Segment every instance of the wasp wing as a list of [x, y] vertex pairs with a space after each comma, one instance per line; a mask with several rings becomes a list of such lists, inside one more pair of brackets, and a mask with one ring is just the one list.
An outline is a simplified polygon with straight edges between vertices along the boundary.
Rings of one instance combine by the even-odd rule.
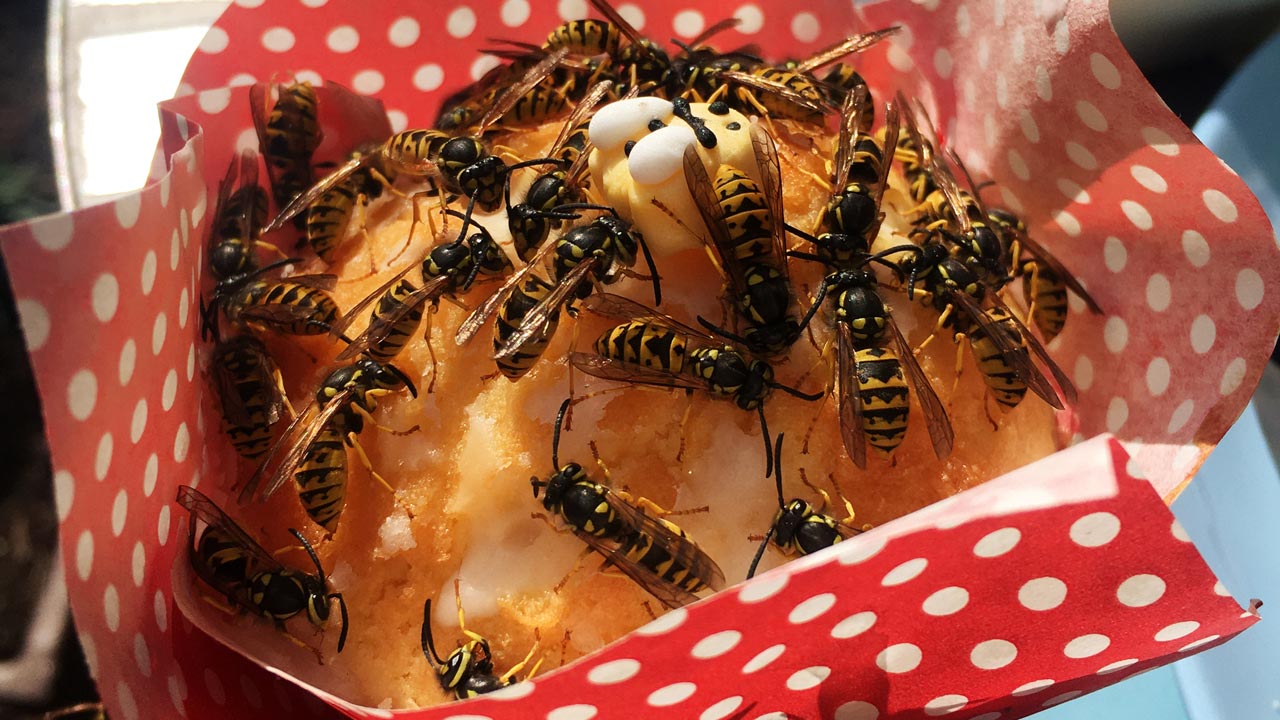
[[476, 126], [474, 133], [476, 137], [482, 136], [488, 128], [505, 115], [524, 96], [551, 74], [568, 54], [568, 48], [561, 48], [550, 53], [531, 68], [517, 81], [500, 94]]
[[638, 564], [626, 556], [625, 547], [614, 541], [606, 540], [585, 532], [574, 533], [594, 550], [605, 558], [605, 566], [613, 566], [670, 609], [677, 608], [698, 600], [697, 596], [681, 587], [663, 579], [648, 569]]
[[866, 451], [861, 399], [857, 374], [858, 370], [852, 332], [847, 323], [839, 322], [837, 326], [837, 352], [838, 411], [841, 434], [844, 446], [856, 466], [862, 469], [866, 468]]
[[716, 337], [706, 331], [692, 328], [657, 310], [625, 297], [611, 293], [594, 293], [583, 301], [581, 305], [584, 309], [599, 315], [624, 321], [639, 320], [664, 326], [680, 333], [714, 342], [719, 342]]
[[591, 256], [581, 262], [565, 275], [541, 301], [529, 311], [522, 323], [495, 354], [493, 359], [501, 359], [510, 357], [517, 353], [526, 342], [541, 335], [545, 330], [550, 320], [565, 302], [569, 299], [586, 277], [599, 263], [598, 256]]
[[224, 416], [232, 425], [245, 426], [253, 423], [254, 419], [246, 406], [239, 386], [242, 379], [226, 366], [235, 353], [246, 353], [252, 355], [261, 371], [262, 377], [258, 378], [265, 389], [271, 393], [265, 411], [265, 419], [268, 425], [274, 425], [279, 419], [285, 399], [275, 381], [276, 365], [261, 342], [251, 335], [243, 334], [221, 342], [214, 349], [211, 364], [216, 387]]
[[[977, 331], [990, 339], [1002, 355], [1005, 362], [1028, 387], [1046, 402], [1056, 409], [1063, 409], [1063, 405], [1057, 394], [1044, 376], [1032, 362], [1027, 349], [1017, 338], [1010, 337], [1010, 330], [992, 318], [968, 295], [962, 292], [952, 292], [950, 298], [951, 302], [959, 306], [977, 326]], [[1006, 308], [1004, 312], [1025, 341], [1034, 338], [1020, 321]], [[989, 299], [999, 302], [993, 293], [986, 293]]]
[[[420, 288], [416, 288], [387, 314], [372, 316], [366, 329], [345, 348], [335, 359], [340, 362], [349, 360], [384, 342], [397, 327], [402, 320], [420, 310], [423, 305], [438, 298], [456, 280], [452, 275], [442, 275], [431, 279]], [[380, 298], [386, 291], [379, 294]]]
[[593, 353], [571, 352], [568, 356], [568, 361], [574, 368], [592, 376], [615, 381], [669, 388], [676, 388], [707, 391], [707, 384], [692, 376], [627, 363]]
[[1105, 314], [1103, 310], [1076, 278], [1054, 255], [1024, 232], [1019, 232], [1019, 239], [1022, 244], [1037, 261], [1045, 264], [1079, 297], [1083, 300], [1091, 313], [1099, 315]]
[[273, 218], [263, 230], [263, 235], [279, 229], [315, 202], [358, 170], [374, 162], [382, 150], [380, 149], [360, 155], [349, 160], [318, 181], [307, 190], [294, 199]]
[[[884, 137], [883, 141], [880, 173], [877, 184], [873, 191], [873, 195], [878, 213], [879, 212], [885, 191], [888, 187], [888, 178], [895, 156], [895, 151], [901, 131], [901, 119], [897, 104], [893, 102], [886, 103]], [[883, 220], [883, 212], [878, 215]]]
[[455, 334], [455, 344], [466, 345], [487, 321], [491, 318], [529, 274], [542, 265], [545, 260], [555, 249], [557, 243], [547, 239], [526, 265], [512, 275], [474, 311], [461, 323]]
[[[283, 568], [282, 564], [278, 561], [256, 541], [237, 523], [209, 498], [191, 486], [181, 485], [178, 489], [176, 501], [191, 513], [192, 517], [203, 522], [209, 527], [220, 531], [232, 539], [248, 554], [252, 556], [256, 565], [266, 569], [275, 568]], [[193, 521], [189, 529], [194, 539], [196, 528]]]
[[741, 297], [746, 291], [744, 269], [736, 254], [733, 242], [711, 180], [695, 147], [691, 145], [684, 150], [683, 162], [686, 184], [707, 230], [714, 251], [736, 297]]
[[423, 254], [419, 258], [408, 264], [371, 293], [366, 296], [348, 310], [344, 312], [342, 318], [330, 328], [330, 336], [341, 337], [354, 321], [360, 315], [389, 291], [393, 287], [400, 282], [409, 271], [421, 265], [427, 255]]
[[261, 498], [265, 500], [277, 491], [292, 475], [315, 439], [336, 413], [347, 406], [358, 389], [353, 385], [349, 385], [322, 404], [315, 399], [296, 417], [273, 446], [239, 494], [240, 503], [248, 502], [253, 496], [274, 459], [284, 450], [284, 458], [276, 467], [262, 491]]
[[750, 129], [753, 152], [762, 177], [761, 189], [770, 214], [772, 226], [772, 266], [777, 269], [789, 283], [789, 265], [786, 254], [786, 233], [784, 219], [783, 192], [778, 151], [774, 141], [767, 131], [759, 124], [753, 124]]
[[1042, 365], [1047, 367], [1061, 390], [1062, 397], [1069, 405], [1075, 405], [1078, 400], [1078, 393], [1073, 383], [1051, 357], [1047, 350], [1039, 340], [1021, 320], [1003, 302], [994, 292], [987, 292], [991, 303], [1003, 310], [1016, 324], [1031, 350], [1037, 357]]
[[838, 190], [848, 183], [848, 174], [854, 160], [854, 153], [860, 133], [859, 127], [862, 115], [871, 102], [869, 91], [865, 85], [860, 85], [851, 92], [846, 94], [839, 111], [841, 120], [831, 178], [834, 189]]
[[954, 443], [954, 431], [946, 410], [919, 364], [911, 348], [891, 316], [888, 323], [896, 350], [906, 371], [926, 420], [927, 427], [935, 454], [940, 461], [950, 456]]
[[547, 157], [555, 157], [559, 152], [574, 130], [589, 114], [593, 112], [595, 107], [609, 92], [613, 86], [613, 82], [609, 80], [602, 80], [592, 85], [564, 122], [557, 136], [546, 154]]
[[590, 0], [592, 5], [632, 43], [640, 47], [645, 47], [644, 42], [646, 38], [609, 3], [604, 0]]
[[826, 104], [797, 91], [785, 84], [744, 72], [731, 70], [720, 71], [720, 76], [735, 83], [766, 92], [782, 99], [800, 108], [816, 114], [825, 114], [829, 109]]
[[895, 34], [901, 29], [898, 25], [862, 34], [856, 34], [820, 50], [795, 65], [794, 70], [803, 73], [808, 73], [838, 60], [851, 54], [859, 53], [873, 46], [886, 38]]

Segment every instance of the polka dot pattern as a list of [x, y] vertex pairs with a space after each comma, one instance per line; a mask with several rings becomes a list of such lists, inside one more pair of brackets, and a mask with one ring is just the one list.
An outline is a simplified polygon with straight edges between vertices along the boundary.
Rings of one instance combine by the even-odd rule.
[[[119, 717], [191, 715], [214, 705], [222, 716], [275, 718], [315, 703], [300, 691], [252, 666], [184, 621], [177, 621], [169, 573], [185, 518], [170, 507], [175, 485], [196, 476], [204, 417], [196, 389], [196, 323], [188, 322], [209, 193], [249, 124], [245, 83], [293, 68], [301, 78], [330, 78], [380, 96], [399, 128], [426, 122], [438, 98], [461, 87], [492, 61], [472, 62], [490, 34], [538, 42], [552, 23], [586, 13], [586, 2], [468, 1], [429, 11], [406, 3], [240, 1], [207, 33], [163, 122], [163, 151], [171, 161], [156, 183], [125, 200], [2, 230], [24, 330], [45, 401], [73, 612], [109, 709]], [[744, 588], [696, 606], [670, 632], [634, 635], [568, 672], [541, 676], [525, 698], [475, 701], [466, 712], [472, 718], [549, 717], [571, 686], [585, 691], [575, 712], [601, 718], [655, 701], [669, 717], [728, 717], [757, 698], [743, 686], [767, 682], [777, 705], [751, 711], [858, 720], [888, 716], [879, 688], [890, 670], [911, 677], [901, 702], [924, 713], [988, 717], [1013, 705], [1021, 715], [1143, 670], [1158, 657], [1197, 651], [1229, 637], [1251, 622], [1214, 584], [1191, 547], [1168, 532], [1171, 519], [1146, 483], [1129, 479], [1118, 444], [1086, 441], [1050, 466], [1027, 469], [972, 492], [947, 512], [970, 515], [955, 521], [902, 522], [841, 544], [837, 562], [774, 570]], [[1138, 465], [1162, 493], [1179, 484], [1201, 454], [1178, 455], [1187, 440], [1220, 436], [1248, 397], [1277, 317], [1277, 268], [1257, 203], [1157, 100], [1107, 28], [1105, 2], [1072, 3], [1055, 23], [993, 3], [891, 1], [866, 7], [868, 26], [904, 25], [891, 47], [867, 52], [862, 70], [930, 98], [940, 125], [961, 149], [976, 148], [972, 170], [998, 182], [1000, 202], [1026, 217], [1036, 238], [1063, 258], [1114, 315], [1105, 320], [1074, 312], [1054, 354], [1067, 369], [1092, 354], [1090, 387], [1079, 410], [1079, 432], [1085, 437], [1112, 427], [1135, 438]], [[835, 40], [840, 29], [822, 6], [756, 0], [725, 8], [744, 21], [720, 40], [728, 47], [754, 41], [769, 55], [799, 54]], [[1119, 493], [1101, 499], [1059, 498], [1072, 511], [1022, 510], [993, 520], [980, 511], [1012, 488], [1054, 494], [1089, 463], [1098, 478], [1114, 469]], [[633, 3], [657, 36], [700, 28], [718, 15], [675, 21], [689, 3]], [[992, 44], [954, 41], [933, 18], [955, 18], [955, 37], [994, 25], [1018, 41]], [[1179, 296], [1204, 301], [1187, 312], [1156, 314], [1167, 301], [1157, 274], [1177, 280]], [[358, 107], [336, 101], [354, 120], [333, 125], [334, 144], [363, 140]], [[985, 538], [1013, 528], [1019, 538], [999, 554], [976, 553]], [[998, 605], [1026, 620], [995, 627], [976, 608]], [[1062, 573], [1035, 560], [1065, 552], [1089, 559]], [[721, 638], [712, 658], [692, 660], [693, 647], [719, 633]], [[683, 677], [678, 668], [693, 661], [718, 670], [709, 677]], [[441, 719], [455, 714], [440, 708], [413, 716]], [[994, 98], [1002, 112], [987, 115], [982, 98]], [[79, 296], [51, 292], [66, 286], [86, 288]], [[1191, 372], [1207, 363], [1226, 372]], [[100, 450], [109, 430], [114, 453]], [[1018, 699], [1014, 690], [1044, 683]], [[49, 262], [73, 251], [75, 262]], [[374, 714], [341, 707], [352, 718]], [[999, 698], [990, 707], [968, 698]]]

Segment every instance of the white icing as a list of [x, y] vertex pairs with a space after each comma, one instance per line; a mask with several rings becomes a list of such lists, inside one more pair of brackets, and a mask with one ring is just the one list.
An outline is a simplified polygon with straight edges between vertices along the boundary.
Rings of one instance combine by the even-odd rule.
[[683, 121], [659, 129], [640, 139], [633, 148], [628, 160], [628, 166], [632, 178], [635, 182], [645, 185], [653, 185], [665, 182], [678, 173], [682, 173], [684, 152], [687, 147], [696, 142], [696, 136], [692, 128]]
[[638, 97], [611, 103], [599, 109], [590, 122], [588, 129], [591, 140], [596, 147], [607, 152], [623, 145], [627, 141], [646, 131], [650, 123], [655, 119], [665, 123], [674, 116], [671, 101], [655, 97]]

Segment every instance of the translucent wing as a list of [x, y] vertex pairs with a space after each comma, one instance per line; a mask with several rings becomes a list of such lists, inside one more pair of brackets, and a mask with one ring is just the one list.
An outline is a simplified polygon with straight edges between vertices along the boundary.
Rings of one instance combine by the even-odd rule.
[[609, 380], [661, 387], [707, 391], [707, 385], [691, 375], [685, 375], [657, 369], [653, 369], [619, 361], [596, 354], [576, 352], [571, 352], [568, 356], [569, 363], [576, 369], [593, 376]]
[[761, 189], [768, 207], [772, 221], [772, 265], [781, 272], [784, 278], [789, 280], [789, 266], [786, 255], [786, 232], [784, 223], [782, 185], [779, 158], [776, 145], [767, 131], [760, 124], [753, 124], [750, 129], [753, 152], [762, 177]]
[[899, 25], [863, 34], [856, 34], [827, 47], [799, 62], [794, 68], [797, 72], [808, 73], [851, 54], [860, 53], [899, 31]]
[[698, 47], [714, 36], [728, 30], [736, 28], [741, 22], [739, 18], [731, 16], [723, 19], [712, 24], [688, 42], [689, 47]]
[[584, 531], [576, 534], [594, 550], [605, 558], [606, 564], [615, 567], [642, 588], [663, 603], [665, 607], [674, 609], [698, 600], [696, 595], [660, 577], [648, 569], [638, 564], [626, 556], [623, 547], [615, 541], [600, 538]]
[[296, 216], [305, 210], [313, 203], [361, 168], [373, 163], [381, 152], [381, 148], [352, 158], [318, 181], [305, 192], [301, 194], [280, 211], [278, 215], [269, 222], [262, 232], [266, 234], [279, 229]]
[[[178, 489], [176, 501], [191, 513], [193, 517], [203, 522], [210, 528], [217, 529], [236, 542], [249, 555], [254, 559], [254, 564], [265, 569], [283, 569], [284, 566], [254, 540], [248, 533], [209, 498], [194, 488], [182, 484]], [[190, 529], [194, 539], [196, 528], [192, 521]], [[218, 586], [211, 582], [214, 587]]]
[[950, 455], [954, 444], [954, 431], [945, 409], [924, 372], [919, 365], [911, 348], [895, 323], [890, 316], [889, 325], [896, 351], [907, 374], [924, 415], [934, 451], [939, 460], [943, 460]]
[[848, 182], [848, 174], [854, 159], [854, 153], [859, 136], [860, 117], [871, 102], [869, 91], [865, 85], [859, 85], [853, 92], [847, 93], [839, 111], [841, 123], [838, 137], [832, 176], [832, 183], [839, 188]]
[[426, 256], [425, 252], [418, 258], [408, 264], [371, 293], [363, 298], [355, 305], [345, 312], [342, 318], [331, 327], [330, 334], [334, 337], [339, 337], [347, 330], [357, 317], [361, 316], [371, 306], [379, 300], [407, 274], [415, 267], [420, 267]]
[[243, 334], [221, 342], [215, 347], [211, 364], [217, 390], [224, 416], [233, 424], [243, 426], [252, 423], [253, 419], [246, 406], [239, 387], [240, 379], [226, 366], [234, 353], [246, 353], [254, 356], [260, 369], [262, 385], [270, 394], [264, 418], [269, 426], [278, 421], [284, 406], [285, 399], [275, 381], [276, 365], [261, 342], [251, 335]]
[[857, 365], [851, 329], [842, 321], [836, 324], [837, 330], [838, 366], [838, 410], [841, 434], [844, 446], [856, 466], [862, 469], [866, 468], [866, 451], [863, 425], [861, 401], [857, 376]]
[[540, 337], [552, 317], [577, 289], [579, 285], [585, 278], [600, 262], [597, 256], [591, 256], [578, 264], [557, 283], [553, 290], [528, 313], [522, 323], [495, 354], [493, 359], [502, 359], [516, 354], [526, 342], [536, 337]]
[[[608, 492], [605, 497], [610, 506], [630, 529], [651, 538], [655, 546], [666, 552], [678, 566], [688, 569], [690, 573], [714, 590], [724, 588], [725, 577], [715, 561], [690, 539], [672, 530], [669, 525], [650, 515], [626, 500], [624, 496], [616, 492]], [[660, 583], [668, 584], [655, 576]]]
[[828, 109], [825, 104], [801, 93], [784, 84], [744, 72], [731, 70], [724, 70], [719, 73], [723, 78], [776, 96], [811, 113], [824, 114]]
[[596, 314], [625, 321], [640, 320], [664, 326], [683, 334], [721, 344], [719, 340], [713, 335], [704, 330], [692, 328], [657, 310], [625, 297], [616, 294], [600, 292], [594, 293], [582, 302], [582, 308]]
[[[1063, 405], [1057, 394], [1044, 376], [1032, 362], [1026, 347], [1019, 340], [1033, 339], [1030, 333], [1012, 313], [1004, 310], [1022, 338], [1010, 337], [1010, 330], [985, 313], [970, 296], [962, 292], [950, 293], [949, 299], [960, 307], [977, 326], [979, 332], [990, 338], [1002, 355], [1005, 362], [1030, 389], [1054, 408], [1063, 409]], [[988, 298], [995, 299], [994, 293], [988, 293]]]
[[529, 70], [521, 79], [509, 87], [497, 97], [492, 105], [476, 126], [475, 136], [479, 137], [493, 124], [502, 117], [524, 96], [551, 74], [569, 53], [565, 47], [550, 53]]
[[737, 258], [734, 245], [720, 206], [711, 180], [696, 149], [691, 145], [685, 149], [683, 158], [684, 172], [687, 186], [707, 230], [713, 247], [727, 276], [734, 295], [740, 297], [746, 292], [746, 285], [742, 263]]
[[893, 102], [886, 103], [884, 140], [882, 147], [882, 160], [878, 182], [873, 192], [878, 212], [881, 205], [884, 193], [888, 186], [888, 178], [893, 162], [901, 128], [901, 120], [897, 104]]
[[1101, 315], [1105, 313], [1098, 304], [1089, 294], [1074, 275], [1062, 265], [1058, 259], [1026, 233], [1019, 233], [1019, 239], [1022, 244], [1037, 261], [1045, 264], [1064, 281], [1068, 288], [1084, 301], [1087, 307], [1093, 314]]
[[310, 274], [286, 276], [282, 277], [280, 281], [293, 283], [307, 287], [328, 292], [336, 288], [337, 276], [333, 274], [324, 273], [322, 274]]
[[344, 349], [335, 359], [340, 362], [347, 361], [384, 342], [404, 318], [416, 312], [426, 303], [434, 300], [444, 293], [455, 280], [454, 276], [442, 275], [434, 278], [415, 290], [395, 307], [393, 311], [384, 315], [371, 317], [368, 327]]
[[455, 344], [466, 345], [506, 301], [516, 287], [522, 283], [528, 275], [536, 270], [555, 249], [556, 243], [549, 240], [544, 242], [537, 252], [523, 268], [509, 276], [506, 281], [461, 323], [455, 334]]
[[604, 0], [590, 0], [591, 4], [612, 24], [616, 26], [623, 35], [633, 44], [641, 44], [647, 39], [632, 25], [609, 3]]
[[971, 234], [973, 230], [972, 220], [966, 209], [965, 201], [957, 182], [947, 166], [940, 162], [934, 162], [931, 166], [927, 166], [935, 182], [946, 198], [953, 217], [965, 235]]
[[216, 204], [213, 216], [213, 221], [210, 225], [210, 237], [216, 239], [217, 234], [224, 224], [224, 215], [228, 201], [232, 194], [232, 190], [241, 172], [240, 165], [242, 157], [236, 156], [229, 165], [226, 174], [219, 184]]
[[1067, 377], [1065, 373], [1050, 356], [1047, 350], [1039, 340], [1003, 302], [995, 292], [987, 292], [988, 298], [991, 303], [1005, 312], [1017, 325], [1027, 344], [1043, 366], [1047, 367], [1062, 391], [1062, 396], [1068, 404], [1075, 405], [1078, 400], [1078, 392], [1071, 380]]
[[596, 105], [606, 96], [613, 86], [613, 82], [609, 80], [602, 80], [592, 85], [587, 92], [574, 108], [570, 115], [563, 124], [556, 138], [546, 154], [547, 157], [555, 157], [563, 147], [573, 131], [581, 122], [593, 112]]
[[238, 502], [247, 503], [254, 495], [272, 461], [283, 451], [285, 457], [275, 468], [261, 494], [264, 500], [273, 494], [291, 477], [312, 443], [335, 413], [347, 406], [358, 388], [350, 384], [322, 405], [316, 398], [297, 416], [272, 447], [240, 493]]

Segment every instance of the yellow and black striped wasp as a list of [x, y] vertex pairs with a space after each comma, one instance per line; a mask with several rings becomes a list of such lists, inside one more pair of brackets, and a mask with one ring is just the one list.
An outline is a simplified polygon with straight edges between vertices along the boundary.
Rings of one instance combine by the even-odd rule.
[[[457, 134], [434, 129], [411, 129], [395, 134], [376, 150], [359, 155], [340, 166], [284, 208], [263, 231], [271, 233], [358, 170], [375, 163], [405, 176], [426, 179], [438, 190], [442, 189], [469, 198], [468, 217], [477, 206], [483, 212], [493, 212], [502, 206], [509, 172], [519, 168], [561, 162], [553, 159], [540, 158], [509, 165], [500, 157], [491, 153], [483, 137], [486, 131], [550, 73], [564, 59], [564, 50], [549, 55], [536, 65], [519, 81], [508, 86], [468, 134]], [[414, 201], [414, 222], [418, 222], [418, 207]]]
[[[537, 650], [537, 643], [532, 647], [527, 656], [500, 676], [494, 674], [493, 655], [489, 641], [477, 633], [467, 630], [461, 601], [460, 582], [455, 579], [455, 594], [460, 631], [468, 640], [443, 660], [435, 649], [431, 621], [431, 599], [426, 599], [424, 606], [420, 641], [423, 654], [438, 676], [442, 689], [459, 700], [463, 700], [496, 691], [517, 682], [515, 676], [530, 662]], [[533, 676], [540, 665], [542, 661], [538, 661], [525, 679]]]
[[792, 312], [795, 301], [787, 266], [780, 166], [776, 146], [766, 131], [758, 125], [752, 125], [750, 132], [756, 162], [763, 180], [759, 185], [743, 170], [722, 163], [713, 180], [709, 177], [697, 149], [691, 145], [685, 149], [683, 162], [686, 182], [710, 236], [710, 245], [727, 280], [727, 287], [741, 317], [749, 327], [741, 336], [714, 327], [718, 334], [740, 343], [753, 352], [770, 355], [782, 352], [799, 336], [799, 327]]
[[708, 331], [691, 328], [655, 310], [618, 295], [598, 293], [583, 300], [583, 308], [596, 314], [625, 321], [603, 333], [594, 344], [594, 353], [572, 352], [567, 356], [571, 366], [592, 376], [628, 383], [701, 391], [733, 401], [740, 409], [757, 412], [761, 424], [767, 471], [772, 469], [772, 449], [763, 405], [774, 389], [804, 400], [815, 401], [823, 397], [822, 393], [808, 394], [775, 381], [772, 366]]
[[267, 277], [268, 273], [301, 261], [296, 258], [288, 258], [254, 270], [219, 279], [209, 303], [202, 302], [202, 335], [219, 338], [218, 310], [222, 311], [230, 323], [255, 330], [294, 335], [317, 335], [327, 333], [342, 314], [329, 292], [336, 283], [336, 276], [328, 274], [297, 275], [280, 278]]
[[[362, 211], [385, 190], [396, 191], [393, 184], [396, 174], [376, 158], [319, 196], [306, 208], [305, 235], [308, 244], [319, 258], [331, 265], [337, 251], [347, 238], [351, 225], [358, 209]], [[355, 153], [357, 157], [376, 149], [365, 147]]]
[[348, 630], [347, 608], [341, 592], [331, 591], [325, 572], [314, 550], [304, 536], [295, 529], [289, 530], [307, 553], [315, 567], [315, 574], [284, 565], [254, 540], [212, 500], [190, 486], [178, 486], [177, 502], [190, 512], [188, 554], [193, 570], [207, 585], [223, 594], [234, 608], [271, 619], [284, 634], [299, 645], [317, 651], [296, 638], [285, 627], [285, 621], [303, 613], [314, 627], [322, 631], [329, 622], [331, 601], [338, 600], [342, 626], [337, 643], [337, 653], [344, 648]]
[[[860, 53], [898, 32], [899, 25], [863, 34], [855, 34], [834, 43], [802, 59], [782, 64], [779, 68], [807, 76], [832, 106], [839, 106], [845, 102], [849, 94], [867, 86], [866, 81], [853, 66], [839, 61], [851, 55]], [[865, 123], [859, 126], [860, 132], [867, 133], [871, 131], [874, 113], [869, 113], [865, 119]], [[830, 70], [820, 78], [814, 73], [825, 66], [831, 66]]]
[[669, 513], [645, 498], [634, 499], [628, 494], [592, 480], [581, 465], [575, 462], [560, 465], [558, 450], [564, 417], [573, 400], [568, 397], [558, 409], [552, 443], [552, 474], [544, 481], [535, 476], [530, 479], [535, 499], [541, 494], [543, 507], [558, 518], [593, 550], [669, 608], [676, 608], [697, 600], [696, 593], [706, 589], [723, 589], [725, 578], [719, 566], [684, 531], [663, 517]]
[[[309, 82], [295, 82], [287, 85], [277, 83], [273, 85], [255, 84], [250, 91], [251, 113], [261, 153], [265, 159], [277, 208], [284, 208], [305, 192], [313, 181], [312, 155], [322, 142], [323, 134], [318, 118], [318, 102], [315, 90]], [[273, 90], [277, 98], [271, 103], [267, 94]], [[302, 221], [296, 221], [295, 225], [302, 230]]]
[[239, 498], [242, 503], [251, 500], [271, 468], [269, 478], [261, 493], [263, 499], [273, 495], [290, 477], [296, 482], [303, 507], [314, 522], [330, 533], [335, 532], [345, 503], [348, 470], [346, 448], [353, 448], [373, 479], [398, 496], [385, 479], [374, 470], [357, 437], [367, 423], [393, 433], [404, 434], [377, 424], [371, 414], [376, 410], [378, 397], [405, 389], [416, 399], [417, 391], [411, 380], [397, 367], [365, 357], [333, 369], [320, 385], [312, 401], [293, 421], [274, 445], [241, 491]]
[[210, 272], [217, 282], [232, 276], [256, 270], [259, 266], [257, 250], [267, 250], [278, 255], [280, 249], [259, 239], [261, 229], [266, 220], [267, 206], [266, 192], [258, 182], [258, 156], [253, 150], [246, 150], [234, 156], [220, 185], [211, 225], [211, 233], [208, 244]]
[[828, 548], [843, 540], [863, 532], [871, 526], [858, 527], [852, 526], [855, 516], [852, 506], [847, 499], [842, 498], [847, 515], [843, 520], [827, 515], [822, 511], [831, 503], [829, 495], [825, 491], [810, 485], [801, 467], [802, 481], [822, 498], [817, 507], [800, 497], [786, 502], [783, 491], [782, 448], [784, 434], [780, 433], [777, 438], [774, 451], [774, 478], [776, 483], [778, 502], [778, 510], [770, 527], [764, 536], [749, 567], [746, 578], [752, 579], [771, 539], [784, 554], [803, 556]]
[[280, 419], [287, 407], [291, 413], [279, 369], [261, 341], [249, 334], [241, 334], [221, 341], [214, 348], [210, 365], [221, 408], [223, 430], [238, 454], [245, 459], [255, 459], [262, 456], [270, 447], [273, 427]]
[[612, 81], [601, 81], [593, 86], [568, 117], [546, 154], [550, 157], [560, 159], [568, 163], [567, 168], [556, 168], [539, 174], [529, 187], [523, 200], [514, 206], [510, 200], [510, 184], [507, 185], [505, 198], [508, 225], [516, 253], [521, 260], [528, 262], [546, 239], [550, 231], [564, 220], [577, 219], [578, 215], [556, 210], [561, 205], [584, 202], [583, 185], [588, 177], [590, 146], [586, 128], [595, 107], [612, 89]]

